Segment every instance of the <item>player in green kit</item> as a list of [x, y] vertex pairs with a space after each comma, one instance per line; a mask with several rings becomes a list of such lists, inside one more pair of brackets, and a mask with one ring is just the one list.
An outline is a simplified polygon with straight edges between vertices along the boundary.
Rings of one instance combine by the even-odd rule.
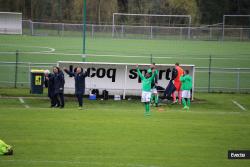
[[151, 115], [150, 110], [151, 91], [151, 85], [152, 81], [157, 74], [154, 69], [150, 72], [150, 71], [145, 74], [145, 76], [143, 76], [138, 67], [138, 65], [136, 65], [137, 72], [142, 81], [142, 88], [141, 103], [142, 101], [145, 105], [145, 116], [149, 116]]
[[182, 95], [182, 99], [183, 109], [184, 109], [188, 110], [190, 106], [191, 91], [192, 87], [192, 78], [189, 74], [189, 71], [187, 70], [186, 69], [184, 75], [180, 77], [181, 85]]
[[13, 150], [11, 146], [6, 144], [4, 141], [0, 140], [0, 155], [13, 155]]
[[154, 104], [154, 106], [158, 107], [158, 103], [159, 99], [158, 101], [159, 97], [158, 92], [156, 86], [157, 88], [158, 82], [158, 70], [156, 68], [155, 63], [152, 63], [150, 66], [150, 67], [147, 72], [149, 73], [153, 71], [151, 70], [155, 70], [156, 75], [155, 76], [152, 81], [151, 86], [151, 93], [152, 91], [151, 98], [151, 104]]

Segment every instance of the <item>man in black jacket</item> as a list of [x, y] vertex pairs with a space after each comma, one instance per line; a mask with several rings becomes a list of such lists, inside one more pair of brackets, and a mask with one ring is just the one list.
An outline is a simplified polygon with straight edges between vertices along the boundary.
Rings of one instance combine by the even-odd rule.
[[64, 108], [64, 82], [65, 84], [64, 75], [62, 71], [61, 71], [59, 67], [55, 67], [53, 68], [54, 76], [54, 96], [57, 106], [57, 107]]
[[79, 109], [82, 109], [83, 103], [83, 96], [85, 92], [85, 78], [87, 77], [87, 73], [82, 71], [84, 70], [80, 67], [77, 67], [74, 72], [67, 70], [69, 69], [64, 68], [64, 71], [71, 77], [75, 76], [74, 77], [75, 81], [75, 94], [77, 98], [79, 105]]
[[48, 88], [48, 96], [50, 99], [51, 103], [51, 107], [55, 107], [57, 105], [54, 97], [55, 92], [54, 89], [54, 74], [50, 73], [50, 71], [49, 70], [45, 70], [44, 75], [45, 73], [45, 81], [44, 83], [46, 88]]

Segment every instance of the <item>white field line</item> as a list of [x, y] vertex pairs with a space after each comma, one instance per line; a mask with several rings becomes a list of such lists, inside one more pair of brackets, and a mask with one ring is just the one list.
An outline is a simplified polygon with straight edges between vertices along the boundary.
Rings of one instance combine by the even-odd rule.
[[[12, 46], [16, 47], [14, 46], [19, 47], [32, 48], [47, 49], [46, 51], [40, 51], [36, 53], [49, 53], [56, 51], [55, 50], [55, 48], [53, 48], [45, 46], [44, 47], [40, 46], [28, 46], [22, 45], [8, 44], [1, 44], [0, 46]], [[15, 52], [0, 52], [1, 53], [17, 53]], [[19, 52], [22, 53], [33, 53], [31, 52]], [[33, 52], [35, 53], [37, 52]]]
[[236, 101], [232, 100], [233, 103], [241, 109], [241, 110], [246, 111], [246, 108], [244, 107]]
[[[44, 163], [61, 164], [83, 164], [87, 165], [86, 164], [90, 165], [93, 164], [91, 165], [95, 164], [93, 165], [103, 166], [103, 163], [99, 162], [95, 162], [91, 161], [93, 162], [79, 161], [73, 161], [57, 160], [15, 160], [11, 159], [13, 160], [2, 160], [2, 162], [12, 162], [16, 163], [15, 162], [28, 164], [33, 163]], [[125, 167], [123, 166], [132, 167], [157, 167], [156, 165], [152, 165], [148, 166], [141, 164], [132, 164], [128, 163], [130, 164], [118, 163], [112, 163], [112, 165], [117, 166], [121, 166]]]
[[23, 104], [25, 108], [30, 108], [30, 106], [26, 104], [25, 103], [23, 99], [23, 98], [20, 97], [18, 98], [21, 104], [22, 103]]

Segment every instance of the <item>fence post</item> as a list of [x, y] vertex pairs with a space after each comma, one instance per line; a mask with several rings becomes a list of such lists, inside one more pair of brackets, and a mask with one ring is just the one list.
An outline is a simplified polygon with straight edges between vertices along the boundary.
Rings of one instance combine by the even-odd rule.
[[154, 38], [153, 37], [153, 26], [150, 26], [150, 39]]
[[59, 23], [55, 24], [57, 25], [57, 35], [60, 36], [61, 27]]
[[94, 24], [92, 24], [92, 28], [91, 35], [93, 39], [94, 37]]
[[61, 36], [64, 36], [64, 23], [61, 24], [62, 28], [62, 31]]
[[184, 28], [180, 27], [180, 41], [182, 39], [183, 29]]
[[124, 25], [121, 25], [121, 38], [124, 38]]
[[31, 35], [32, 37], [34, 32], [33, 29], [33, 23], [31, 19], [30, 21], [30, 29]]
[[243, 28], [240, 28], [240, 41], [244, 40], [243, 39]]
[[240, 90], [240, 68], [238, 68], [237, 71], [237, 91], [239, 94]]
[[212, 28], [210, 26], [209, 31], [209, 39], [212, 40]]
[[29, 67], [28, 72], [28, 78], [29, 84], [28, 82], [30, 90], [31, 90], [31, 75], [30, 77], [31, 73], [30, 75], [31, 71], [31, 62], [29, 62], [28, 65], [29, 66], [28, 69]]
[[150, 62], [152, 65], [153, 61], [153, 56], [154, 55], [150, 54]]
[[210, 94], [211, 88], [211, 63], [212, 59], [210, 54], [209, 59], [209, 67], [208, 80], [208, 91]]
[[14, 87], [17, 88], [17, 79], [18, 75], [17, 77], [18, 73], [17, 75], [18, 71], [18, 63], [19, 53], [17, 49], [16, 52], [16, 56], [15, 69], [15, 78]]

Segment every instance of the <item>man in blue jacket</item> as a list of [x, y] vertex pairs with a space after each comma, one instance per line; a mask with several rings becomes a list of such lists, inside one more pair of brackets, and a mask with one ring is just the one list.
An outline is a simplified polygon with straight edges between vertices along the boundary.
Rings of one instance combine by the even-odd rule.
[[83, 103], [83, 96], [85, 92], [85, 78], [87, 77], [87, 73], [82, 71], [84, 70], [80, 67], [77, 67], [75, 70], [75, 72], [72, 72], [65, 68], [64, 69], [65, 72], [71, 77], [75, 76], [74, 77], [75, 81], [75, 94], [77, 98], [79, 105], [79, 109], [82, 109]]

